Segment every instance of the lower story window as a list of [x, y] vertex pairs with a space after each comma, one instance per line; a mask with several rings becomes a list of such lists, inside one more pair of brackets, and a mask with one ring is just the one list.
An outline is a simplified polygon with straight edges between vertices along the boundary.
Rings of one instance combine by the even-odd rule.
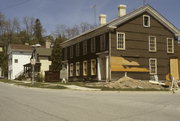
[[80, 76], [80, 62], [76, 62], [76, 76]]
[[73, 75], [73, 63], [71, 63], [70, 66], [70, 77], [74, 76]]
[[87, 61], [83, 61], [83, 76], [87, 76]]
[[149, 68], [150, 74], [157, 74], [157, 59], [155, 58], [150, 58], [149, 61]]
[[91, 75], [96, 75], [96, 61], [97, 60], [93, 59], [91, 61]]

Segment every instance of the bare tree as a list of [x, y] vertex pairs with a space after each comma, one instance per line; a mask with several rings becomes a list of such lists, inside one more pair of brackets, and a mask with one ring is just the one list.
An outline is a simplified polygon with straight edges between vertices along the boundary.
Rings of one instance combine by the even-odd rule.
[[32, 39], [34, 31], [33, 29], [35, 22], [35, 18], [31, 17], [24, 17], [23, 20], [23, 22], [26, 34], [27, 34], [27, 39], [30, 40]]

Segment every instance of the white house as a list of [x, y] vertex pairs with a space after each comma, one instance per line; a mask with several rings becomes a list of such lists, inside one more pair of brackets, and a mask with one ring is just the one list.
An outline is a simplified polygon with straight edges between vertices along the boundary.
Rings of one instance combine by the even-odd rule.
[[16, 79], [19, 75], [23, 73], [24, 70], [24, 66], [23, 65], [29, 62], [30, 62], [30, 60], [32, 52], [32, 47], [28, 45], [16, 44], [10, 44], [8, 48], [8, 79], [12, 79], [10, 80]]

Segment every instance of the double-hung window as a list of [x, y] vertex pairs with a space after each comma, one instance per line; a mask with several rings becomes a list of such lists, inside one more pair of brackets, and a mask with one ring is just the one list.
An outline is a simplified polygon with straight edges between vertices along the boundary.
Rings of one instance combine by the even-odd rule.
[[76, 56], [77, 58], [80, 54], [79, 53], [80, 50], [79, 49], [79, 43], [77, 43], [76, 46]]
[[146, 27], [150, 27], [150, 16], [148, 15], [143, 15], [143, 26]]
[[71, 63], [70, 66], [70, 77], [74, 76], [73, 75], [73, 63]]
[[150, 58], [149, 61], [149, 68], [150, 74], [157, 74], [157, 59], [155, 58]]
[[156, 44], [156, 37], [154, 36], [149, 36], [149, 51], [152, 52], [156, 52], [157, 49]]
[[80, 76], [80, 62], [76, 62], [76, 76]]
[[95, 41], [95, 37], [91, 39], [91, 53], [93, 53], [96, 51], [95, 48], [96, 50], [95, 46], [96, 48]]
[[100, 50], [103, 51], [106, 49], [106, 38], [105, 34], [103, 35], [101, 35], [100, 38]]
[[83, 61], [83, 76], [87, 76], [87, 61]]
[[83, 55], [86, 55], [87, 53], [87, 40], [83, 41]]
[[174, 53], [174, 39], [172, 38], [167, 38], [167, 53]]
[[125, 50], [125, 44], [126, 46], [125, 41], [125, 33], [119, 32], [117, 32], [117, 49], [120, 50]]
[[96, 75], [96, 59], [92, 59], [91, 62], [91, 75]]

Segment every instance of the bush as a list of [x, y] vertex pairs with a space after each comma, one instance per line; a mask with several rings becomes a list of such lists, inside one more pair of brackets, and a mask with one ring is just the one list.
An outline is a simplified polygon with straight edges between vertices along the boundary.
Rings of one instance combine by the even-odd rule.
[[36, 79], [37, 82], [43, 82], [44, 80], [44, 76], [40, 73], [38, 73]]

